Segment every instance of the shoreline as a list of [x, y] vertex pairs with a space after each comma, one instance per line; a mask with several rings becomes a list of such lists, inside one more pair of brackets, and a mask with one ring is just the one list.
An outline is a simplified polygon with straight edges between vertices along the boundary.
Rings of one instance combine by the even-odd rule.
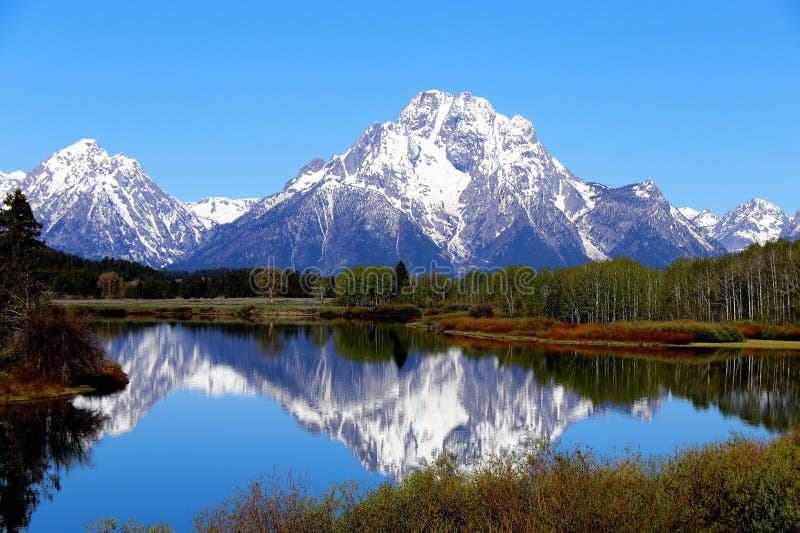
[[48, 381], [43, 377], [36, 375], [34, 380], [21, 380], [12, 373], [0, 373], [0, 405], [26, 403], [69, 398], [81, 395], [100, 395], [111, 394], [123, 390], [129, 383], [129, 377], [116, 362], [107, 360], [104, 371], [95, 375], [88, 375], [80, 378], [81, 383], [74, 385], [65, 385]]
[[60, 388], [56, 389], [48, 389], [24, 393], [5, 395], [0, 394], [0, 406], [10, 404], [30, 403], [61, 399], [67, 399], [84, 394], [98, 394], [102, 391], [94, 387], [87, 385], [79, 385], [77, 386]]
[[605, 340], [587, 340], [553, 339], [521, 335], [489, 333], [474, 331], [440, 330], [429, 328], [425, 324], [417, 322], [409, 322], [407, 327], [428, 331], [434, 334], [439, 334], [448, 336], [495, 340], [512, 343], [529, 343], [545, 345], [603, 347], [669, 349], [703, 349], [716, 348], [772, 350], [783, 350], [800, 354], [800, 341], [790, 341], [751, 339], [746, 339], [741, 342], [694, 342], [686, 344], [677, 344]]
[[[392, 316], [382, 314], [372, 307], [351, 308], [334, 305], [330, 298], [321, 303], [317, 299], [305, 298], [276, 298], [272, 303], [266, 298], [219, 298], [215, 299], [176, 299], [154, 300], [132, 299], [102, 300], [54, 300], [55, 304], [95, 315], [100, 318], [175, 320], [198, 320], [229, 319], [251, 321], [266, 319], [294, 321], [329, 319], [392, 321]], [[448, 336], [490, 340], [513, 343], [531, 343], [543, 345], [625, 348], [680, 349], [697, 350], [719, 348], [746, 350], [800, 352], [800, 341], [788, 340], [745, 339], [739, 342], [694, 342], [679, 344], [617, 340], [584, 340], [547, 338], [511, 333], [496, 333], [442, 329], [437, 322], [445, 316], [439, 316], [436, 320], [413, 318], [404, 324], [408, 327]]]

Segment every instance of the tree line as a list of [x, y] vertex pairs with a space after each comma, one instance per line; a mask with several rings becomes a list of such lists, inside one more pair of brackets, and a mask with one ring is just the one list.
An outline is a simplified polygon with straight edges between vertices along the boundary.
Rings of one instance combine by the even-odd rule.
[[542, 316], [573, 323], [681, 319], [713, 322], [749, 320], [771, 324], [783, 324], [800, 320], [800, 240], [793, 243], [782, 239], [761, 245], [755, 244], [738, 253], [711, 258], [681, 258], [665, 269], [644, 266], [626, 257], [565, 268], [536, 271], [529, 267], [517, 266], [492, 270], [474, 270], [457, 277], [436, 273], [409, 275], [402, 262], [396, 267], [357, 267], [335, 276], [334, 290], [341, 305], [358, 306], [403, 302], [429, 308], [447, 306], [452, 308], [491, 305], [509, 316]]
[[[7, 243], [0, 253], [26, 263], [25, 269], [7, 262], [0, 264], [0, 284], [11, 285], [10, 271], [22, 271], [48, 284], [52, 291], [62, 296], [142, 298], [146, 299], [240, 297], [314, 297], [335, 296], [338, 304], [352, 308], [391, 303], [410, 303], [421, 307], [491, 305], [509, 316], [543, 316], [566, 322], [609, 322], [619, 320], [668, 320], [729, 321], [750, 320], [772, 324], [800, 321], [800, 243], [778, 240], [761, 245], [755, 244], [738, 253], [709, 258], [681, 258], [663, 270], [643, 265], [625, 257], [573, 267], [535, 271], [531, 267], [517, 266], [491, 270], [473, 270], [458, 276], [437, 272], [409, 272], [402, 260], [395, 267], [356, 266], [326, 277], [313, 270], [275, 269], [222, 269], [193, 272], [163, 271], [129, 261], [107, 258], [100, 260], [85, 259], [39, 245], [27, 246], [35, 252], [12, 251]], [[10, 199], [18, 204], [14, 209], [27, 212], [24, 194]], [[6, 243], [18, 241], [7, 229]], [[7, 227], [15, 227], [9, 219]]]

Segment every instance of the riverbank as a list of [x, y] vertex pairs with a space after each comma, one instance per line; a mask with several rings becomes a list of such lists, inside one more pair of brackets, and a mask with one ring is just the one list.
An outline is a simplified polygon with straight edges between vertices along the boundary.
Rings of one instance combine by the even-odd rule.
[[[436, 316], [428, 316], [416, 321], [409, 322], [408, 326], [448, 336], [522, 343], [531, 343], [555, 346], [639, 348], [684, 348], [697, 349], [730, 348], [742, 350], [757, 350], [791, 352], [800, 352], [800, 340], [785, 340], [749, 338], [745, 334], [756, 329], [750, 324], [714, 324], [689, 321], [651, 321], [578, 324], [566, 323], [540, 318], [471, 318], [460, 312]], [[782, 332], [788, 327], [774, 327], [773, 331]], [[768, 329], [759, 326], [757, 330], [760, 334]]]
[[[408, 326], [447, 336], [564, 346], [639, 348], [724, 348], [792, 352], [800, 352], [800, 340], [795, 340], [797, 326], [770, 326], [747, 324], [722, 324], [687, 321], [651, 321], [577, 324], [565, 323], [543, 318], [471, 318], [464, 311], [422, 316], [422, 310], [414, 305], [396, 304], [357, 308], [337, 306], [332, 299], [292, 298], [249, 298], [179, 299], [163, 300], [129, 299], [101, 300], [55, 300], [57, 305], [102, 318], [196, 320], [242, 319], [251, 321], [268, 320], [365, 320], [406, 322]], [[757, 338], [765, 335], [772, 335], [779, 338]], [[780, 339], [782, 335], [792, 340]]]
[[265, 298], [175, 299], [158, 300], [146, 299], [132, 299], [78, 300], [62, 299], [53, 301], [57, 305], [85, 313], [103, 317], [134, 317], [195, 318], [231, 317], [246, 318], [314, 318], [324, 311], [334, 312], [344, 309], [332, 305], [331, 300], [326, 300], [321, 303], [318, 299], [299, 298], [277, 298], [271, 301]]
[[[602, 347], [613, 348], [684, 349], [688, 348], [705, 349], [721, 348], [743, 350], [768, 350], [789, 353], [795, 352], [800, 353], [800, 341], [777, 341], [754, 339], [748, 339], [738, 342], [694, 342], [686, 344], [677, 344], [645, 342], [607, 341], [545, 339], [532, 336], [487, 333], [464, 331], [443, 330], [436, 333], [457, 337], [476, 339], [484, 339], [504, 342], [540, 344], [546, 346]], [[411, 323], [408, 327], [420, 327], [418, 323]]]
[[335, 305], [331, 299], [322, 300], [309, 298], [277, 298], [272, 301], [266, 298], [221, 298], [219, 299], [180, 299], [158, 300], [119, 299], [115, 300], [54, 300], [55, 304], [87, 314], [110, 318], [131, 318], [144, 317], [191, 320], [196, 319], [240, 318], [250, 320], [273, 319], [352, 319], [386, 321], [405, 321], [422, 315], [422, 310], [411, 304], [389, 304], [372, 307], [344, 307]]
[[81, 394], [107, 394], [122, 390], [129, 382], [128, 377], [119, 365], [114, 362], [107, 362], [103, 371], [94, 375], [81, 377], [75, 384], [63, 384], [55, 382], [39, 375], [12, 370], [11, 372], [0, 372], [0, 404], [31, 402], [75, 396]]

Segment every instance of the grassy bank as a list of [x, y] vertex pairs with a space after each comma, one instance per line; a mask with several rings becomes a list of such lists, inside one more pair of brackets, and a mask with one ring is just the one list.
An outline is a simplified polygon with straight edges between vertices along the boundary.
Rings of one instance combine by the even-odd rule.
[[47, 294], [39, 294], [20, 304], [10, 306], [4, 311], [13, 318], [7, 320], [7, 335], [0, 340], [0, 403], [38, 400], [91, 392], [104, 393], [120, 390], [128, 383], [128, 377], [118, 364], [108, 360], [104, 349], [85, 316], [70, 309], [53, 306]]
[[416, 326], [453, 335], [483, 336], [501, 339], [554, 343], [620, 344], [643, 345], [687, 345], [698, 342], [715, 343], [738, 343], [745, 340], [745, 336], [733, 326], [722, 324], [713, 324], [689, 321], [655, 321], [596, 323], [566, 323], [544, 318], [511, 319], [507, 318], [481, 318], [466, 316], [461, 314], [427, 317], [415, 323]]
[[300, 319], [304, 318], [313, 319], [319, 318], [330, 319], [340, 318], [385, 321], [403, 321], [421, 316], [421, 310], [417, 306], [406, 304], [386, 304], [373, 307], [342, 307], [334, 305], [331, 300], [320, 301], [308, 298], [276, 299], [272, 302], [265, 298], [231, 298], [225, 299], [116, 300], [56, 300], [57, 305], [100, 317], [117, 318], [132, 318], [145, 317], [188, 320], [212, 318], [241, 318], [255, 320], [273, 318]]
[[329, 302], [320, 304], [319, 300], [307, 299], [277, 299], [273, 302], [263, 298], [197, 299], [185, 299], [178, 298], [159, 300], [133, 299], [85, 300], [56, 300], [55, 304], [78, 311], [102, 317], [125, 318], [147, 317], [180, 319], [213, 318], [304, 317], [317, 317], [322, 309], [335, 311], [339, 308], [331, 306]]
[[9, 372], [0, 372], [0, 403], [12, 403], [36, 401], [50, 399], [73, 396], [80, 394], [101, 394], [113, 392], [120, 390], [128, 384], [128, 378], [118, 363], [108, 361], [103, 369], [90, 375], [85, 375], [77, 378], [75, 383], [66, 384], [57, 382], [40, 374], [18, 369], [14, 369]]
[[630, 346], [658, 348], [680, 346], [688, 348], [733, 348], [749, 350], [765, 350], [800, 351], [800, 337], [794, 337], [799, 327], [794, 325], [774, 326], [763, 326], [740, 323], [707, 323], [683, 320], [675, 321], [642, 321], [634, 322], [620, 321], [609, 323], [564, 323], [545, 318], [476, 318], [457, 312], [442, 315], [426, 316], [409, 325], [453, 336], [490, 339], [514, 342], [530, 342], [554, 345], [566, 345], [623, 347]]
[[[547, 444], [533, 445], [525, 452], [511, 457], [489, 460], [468, 470], [457, 467], [450, 456], [444, 453], [435, 464], [396, 483], [388, 482], [374, 489], [360, 490], [353, 482], [333, 487], [321, 496], [313, 495], [307, 482], [269, 478], [256, 481], [219, 506], [205, 511], [196, 518], [197, 532], [241, 531], [663, 531], [799, 530], [800, 526], [800, 431], [766, 442], [735, 437], [725, 442], [681, 450], [668, 457], [647, 459], [631, 454], [615, 459], [604, 459], [585, 449], [562, 450]], [[123, 531], [112, 519], [94, 523], [93, 531]], [[163, 525], [153, 531], [168, 530]]]
[[670, 346], [733, 348], [771, 350], [800, 351], [800, 325], [771, 326], [747, 323], [718, 324], [683, 320], [598, 323], [567, 323], [539, 317], [530, 318], [472, 317], [457, 305], [454, 310], [436, 309], [431, 313], [411, 304], [385, 304], [372, 307], [337, 307], [332, 300], [321, 301], [309, 298], [277, 298], [272, 302], [265, 298], [222, 298], [217, 299], [179, 299], [157, 300], [133, 299], [99, 300], [56, 300], [57, 305], [84, 313], [106, 318], [190, 320], [211, 320], [242, 319], [255, 321], [270, 319], [299, 320], [333, 319], [408, 322], [410, 326], [444, 334], [516, 342], [533, 342], [557, 345], [661, 347]]

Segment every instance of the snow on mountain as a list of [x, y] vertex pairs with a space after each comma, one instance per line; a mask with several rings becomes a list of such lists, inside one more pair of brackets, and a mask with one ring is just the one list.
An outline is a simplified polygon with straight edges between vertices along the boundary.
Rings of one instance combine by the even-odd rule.
[[[627, 207], [612, 200], [614, 189], [582, 181], [556, 160], [538, 140], [533, 124], [520, 116], [507, 117], [496, 112], [487, 100], [465, 93], [454, 95], [434, 90], [417, 94], [401, 112], [398, 121], [371, 125], [349, 150], [324, 162], [318, 159], [308, 164], [278, 193], [266, 198], [233, 224], [211, 232], [208, 241], [181, 267], [248, 266], [265, 263], [272, 258], [281, 266], [333, 268], [345, 264], [376, 262], [392, 264], [400, 258], [411, 264], [448, 263], [456, 266], [483, 267], [523, 263], [535, 266], [565, 266], [613, 256], [638, 248], [604, 238], [607, 229], [616, 232], [618, 223], [637, 224], [648, 219], [626, 220]], [[660, 192], [651, 199], [643, 189], [634, 198], [643, 206], [651, 201], [659, 204], [661, 228], [624, 233], [631, 239], [658, 234], [661, 250], [648, 247], [647, 256], [666, 263], [678, 256], [713, 253], [717, 248], [696, 232], [678, 211], [666, 208]], [[672, 243], [669, 228], [679, 230]]]
[[22, 187], [26, 176], [23, 171], [14, 171], [7, 174], [0, 171], [0, 202], [5, 197], [6, 193], [11, 192]]
[[798, 210], [794, 217], [788, 222], [783, 231], [781, 236], [790, 240], [794, 241], [800, 239], [800, 210]]
[[704, 209], [703, 211], [698, 211], [689, 207], [685, 207], [678, 210], [706, 237], [710, 237], [714, 229], [720, 220], [718, 216], [708, 209]]
[[789, 220], [779, 207], [767, 201], [760, 199], [753, 199], [741, 205], [725, 214], [714, 227], [710, 236], [719, 241], [729, 252], [735, 252], [741, 250], [754, 243], [762, 244], [780, 237]]
[[26, 175], [21, 186], [29, 201], [37, 218], [43, 225], [43, 238], [52, 247], [89, 258], [115, 257], [136, 261], [158, 267], [171, 263], [196, 247], [204, 229], [203, 223], [179, 201], [169, 195], [156, 185], [137, 161], [122, 154], [109, 155], [94, 139], [84, 139], [55, 153]]
[[233, 199], [222, 197], [207, 197], [195, 202], [184, 202], [184, 205], [198, 217], [204, 225], [207, 230], [217, 225], [230, 223], [239, 218], [250, 210], [261, 199], [257, 198]]
[[[175, 390], [193, 390], [208, 395], [259, 395], [273, 399], [312, 433], [323, 433], [344, 443], [366, 468], [400, 477], [434, 460], [443, 447], [456, 454], [461, 464], [513, 450], [533, 436], [558, 437], [572, 422], [610, 410], [610, 406], [597, 404], [562, 385], [537, 376], [525, 367], [499, 364], [495, 357], [467, 357], [459, 347], [444, 344], [426, 347], [425, 354], [408, 354], [408, 345], [400, 349], [407, 358], [400, 367], [395, 360], [366, 362], [348, 357], [346, 336], [359, 335], [359, 331], [324, 327], [290, 331], [263, 326], [226, 334], [213, 326], [180, 324], [133, 325], [125, 332], [105, 336], [105, 347], [131, 378], [127, 389], [115, 395], [102, 397], [80, 397], [74, 401], [77, 407], [99, 410], [110, 417], [105, 431], [114, 436], [130, 431], [149, 410]], [[619, 405], [616, 409], [648, 420], [660, 406], [661, 398], [644, 398], [630, 405]], [[376, 330], [365, 344], [375, 346], [393, 337]]]
[[648, 180], [641, 183], [617, 188], [594, 185], [593, 207], [577, 217], [576, 222], [591, 242], [605, 254], [611, 257], [631, 257], [645, 264], [661, 267], [668, 265], [676, 258], [713, 255], [725, 252], [718, 244], [702, 235], [682, 213], [668, 202], [653, 181]]

